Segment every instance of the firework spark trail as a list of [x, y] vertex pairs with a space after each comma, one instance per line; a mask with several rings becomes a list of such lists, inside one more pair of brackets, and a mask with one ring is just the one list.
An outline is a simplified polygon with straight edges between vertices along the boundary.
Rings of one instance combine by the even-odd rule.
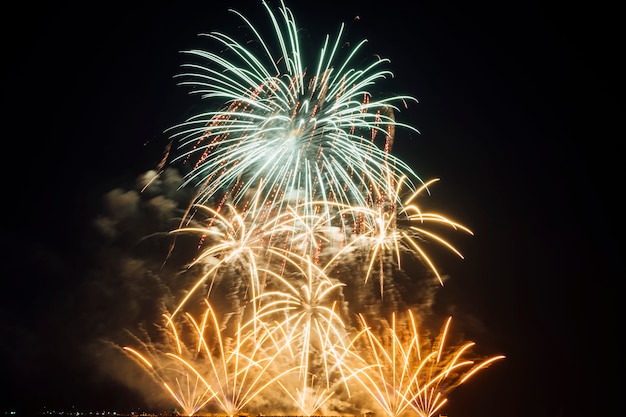
[[451, 227], [456, 230], [460, 230], [472, 235], [474, 234], [470, 229], [438, 213], [424, 212], [415, 204], [411, 202], [432, 183], [439, 180], [437, 178], [429, 181], [419, 188], [405, 201], [405, 205], [402, 211], [407, 215], [408, 219], [411, 223], [410, 230], [413, 232], [402, 232], [406, 242], [419, 254], [421, 258], [435, 274], [440, 283], [444, 283], [435, 265], [422, 248], [412, 236], [418, 237], [422, 239], [430, 238], [443, 245], [461, 258], [464, 256], [452, 245], [438, 235], [414, 224], [435, 223]]
[[[180, 81], [213, 105], [213, 109], [194, 116], [171, 129], [171, 140], [179, 142], [179, 152], [172, 162], [191, 166], [181, 187], [194, 186], [197, 190], [173, 236], [196, 234], [198, 253], [188, 267], [202, 270], [166, 321], [172, 350], [164, 352], [147, 342], [141, 344], [147, 355], [127, 346], [124, 351], [145, 366], [189, 416], [206, 406], [216, 406], [231, 416], [239, 412], [272, 387], [282, 390], [294, 408], [307, 415], [318, 414], [339, 391], [343, 400], [350, 400], [353, 385], [361, 386], [389, 417], [411, 411], [430, 417], [446, 403], [449, 391], [503, 356], [495, 356], [478, 364], [461, 358], [474, 343], [470, 342], [455, 351], [445, 344], [450, 319], [430, 354], [422, 356], [418, 331], [410, 308], [404, 328], [397, 327], [395, 312], [390, 325], [380, 335], [366, 324], [365, 305], [351, 305], [343, 291], [356, 276], [364, 284], [378, 272], [380, 293], [374, 302], [381, 304], [396, 271], [402, 271], [401, 254], [406, 253], [419, 260], [443, 284], [441, 275], [424, 244], [431, 241], [464, 258], [458, 250], [431, 227], [444, 227], [473, 234], [468, 228], [438, 213], [425, 211], [415, 202], [437, 179], [424, 183], [406, 163], [391, 154], [396, 127], [418, 132], [413, 126], [396, 121], [397, 104], [417, 100], [407, 96], [373, 97], [368, 90], [392, 73], [383, 67], [390, 61], [378, 58], [364, 67], [353, 66], [366, 41], [348, 50], [342, 47], [343, 24], [334, 39], [326, 35], [317, 61], [308, 64], [294, 17], [282, 1], [277, 13], [264, 1], [277, 47], [272, 46], [246, 17], [233, 10], [253, 36], [241, 42], [226, 34], [215, 32], [205, 35], [224, 50], [219, 53], [194, 49], [185, 52], [201, 63], [186, 63]], [[191, 351], [179, 336], [175, 324], [183, 313], [196, 348]], [[227, 313], [232, 326], [220, 322], [210, 301], [225, 294]], [[201, 290], [207, 306], [199, 322], [187, 311]], [[362, 327], [354, 336], [355, 322]]]

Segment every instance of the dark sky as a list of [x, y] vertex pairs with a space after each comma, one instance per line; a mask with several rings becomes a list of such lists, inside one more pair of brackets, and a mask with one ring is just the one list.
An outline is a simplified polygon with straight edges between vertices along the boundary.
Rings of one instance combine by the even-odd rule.
[[[451, 393], [446, 411], [450, 416], [574, 416], [590, 410], [610, 410], [616, 398], [617, 346], [616, 293], [624, 271], [613, 226], [619, 222], [611, 199], [619, 189], [610, 186], [617, 151], [601, 130], [587, 130], [597, 109], [607, 105], [601, 98], [608, 82], [590, 65], [600, 54], [587, 52], [593, 41], [583, 22], [594, 21], [593, 13], [543, 2], [391, 2], [368, 7], [367, 2], [316, 1], [291, 5], [297, 20], [315, 40], [336, 32], [341, 22], [347, 23], [350, 39], [368, 38], [370, 51], [389, 58], [395, 78], [388, 84], [394, 93], [412, 95], [419, 100], [400, 115], [420, 130], [420, 136], [398, 134], [393, 152], [408, 162], [422, 178], [442, 178], [433, 190], [434, 205], [472, 229], [476, 236], [458, 240], [465, 260], [441, 255], [450, 278], [439, 292], [439, 309], [480, 322], [482, 331], [468, 332], [485, 353], [508, 356]], [[5, 173], [4, 226], [2, 230], [3, 282], [0, 329], [0, 411], [50, 408], [127, 409], [144, 406], [138, 394], [116, 382], [105, 356], [95, 361], [92, 348], [96, 340], [112, 336], [137, 314], [129, 305], [149, 301], [149, 280], [132, 290], [124, 272], [106, 261], [103, 253], [119, 255], [94, 232], [94, 221], [112, 211], [110, 190], [131, 190], [136, 177], [157, 165], [168, 137], [163, 130], [183, 120], [199, 103], [172, 79], [182, 62], [180, 50], [204, 46], [196, 34], [215, 30], [237, 33], [228, 23], [227, 7], [234, 7], [254, 20], [267, 18], [259, 2], [213, 1], [143, 6], [105, 3], [39, 8], [25, 4], [4, 16], [15, 24], [3, 29]], [[135, 231], [120, 239], [137, 239], [154, 224], [157, 214], [135, 217]]]

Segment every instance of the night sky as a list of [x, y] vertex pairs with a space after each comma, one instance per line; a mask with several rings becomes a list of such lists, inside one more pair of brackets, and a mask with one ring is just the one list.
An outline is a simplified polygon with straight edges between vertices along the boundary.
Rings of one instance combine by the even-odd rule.
[[[390, 59], [395, 78], [385, 84], [393, 94], [409, 94], [419, 99], [398, 117], [420, 129], [421, 135], [397, 133], [393, 153], [407, 161], [423, 179], [440, 178], [430, 199], [434, 207], [473, 229], [475, 237], [451, 236], [466, 259], [443, 252], [436, 256], [449, 278], [437, 294], [437, 313], [454, 315], [481, 352], [508, 356], [451, 393], [444, 412], [451, 416], [571, 416], [611, 410], [618, 397], [614, 380], [622, 379], [618, 368], [616, 301], [624, 271], [617, 244], [621, 237], [614, 227], [620, 223], [613, 199], [620, 189], [611, 185], [617, 171], [615, 147], [592, 116], [608, 104], [602, 97], [609, 82], [589, 64], [597, 61], [600, 52], [588, 53], [593, 40], [584, 25], [594, 20], [593, 14], [538, 2], [390, 2], [371, 7], [367, 2], [323, 1], [289, 4], [298, 22], [317, 45], [345, 21], [351, 41], [368, 38], [367, 50]], [[45, 6], [23, 5], [6, 14], [2, 40], [5, 188], [2, 240], [2, 302], [0, 306], [0, 410], [36, 411], [41, 409], [128, 410], [148, 407], [138, 393], [117, 381], [117, 366], [95, 348], [103, 339], [114, 338], [141, 315], [141, 304], [150, 305], [151, 276], [117, 266], [125, 246], [138, 256], [150, 252], [150, 244], [140, 244], [143, 234], [167, 224], [156, 210], [136, 213], [116, 229], [116, 246], [102, 236], [103, 225], [114, 217], [120, 200], [135, 186], [135, 179], [158, 164], [169, 138], [164, 131], [198, 109], [202, 103], [173, 80], [184, 60], [179, 51], [208, 45], [196, 34], [216, 30], [236, 34], [228, 8], [233, 7], [260, 24], [267, 20], [261, 3], [238, 1], [173, 3], [140, 7], [128, 3]]]

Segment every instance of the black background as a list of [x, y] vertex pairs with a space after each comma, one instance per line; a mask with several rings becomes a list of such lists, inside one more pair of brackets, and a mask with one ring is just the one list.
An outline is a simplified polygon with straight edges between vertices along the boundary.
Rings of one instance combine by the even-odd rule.
[[[369, 39], [369, 48], [391, 59], [394, 91], [419, 98], [401, 117], [418, 128], [422, 135], [395, 139], [394, 152], [409, 162], [423, 178], [441, 177], [433, 195], [446, 213], [468, 225], [477, 234], [462, 245], [465, 259], [446, 266], [452, 277], [441, 296], [479, 318], [488, 330], [488, 338], [476, 342], [484, 348], [508, 357], [453, 393], [445, 411], [452, 416], [571, 416], [614, 408], [621, 365], [617, 349], [617, 292], [624, 274], [617, 243], [620, 239], [618, 164], [621, 137], [603, 130], [611, 116], [604, 51], [610, 41], [609, 12], [543, 2], [393, 2], [371, 5], [361, 2], [318, 1], [288, 5], [314, 40], [335, 32], [341, 22], [346, 22], [352, 37]], [[90, 376], [90, 365], [74, 354], [83, 335], [56, 341], [53, 326], [63, 323], [70, 327], [80, 312], [64, 308], [64, 301], [83, 278], [93, 249], [85, 232], [98, 207], [98, 196], [157, 164], [166, 138], [162, 131], [181, 120], [197, 102], [172, 80], [182, 62], [180, 50], [202, 45], [197, 33], [215, 30], [234, 32], [226, 23], [230, 6], [259, 21], [266, 18], [260, 3], [234, 1], [142, 5], [106, 3], [47, 5], [23, 4], [4, 14], [3, 43], [3, 113], [5, 193], [2, 238], [1, 376], [0, 411], [74, 406], [84, 410], [136, 406], [134, 395], [104, 379]]]

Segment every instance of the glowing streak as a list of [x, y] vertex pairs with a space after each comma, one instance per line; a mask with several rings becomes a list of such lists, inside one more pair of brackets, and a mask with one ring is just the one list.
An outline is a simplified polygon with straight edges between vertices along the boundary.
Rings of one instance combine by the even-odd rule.
[[472, 371], [468, 373], [461, 379], [460, 383], [463, 383], [477, 372], [482, 369], [490, 365], [494, 362], [498, 360], [504, 359], [505, 357], [504, 355], [500, 355], [491, 358], [485, 361], [479, 365], [475, 367]]
[[136, 350], [129, 347], [124, 347], [123, 349], [133, 354], [141, 360], [144, 364], [150, 368], [154, 368], [150, 361], [148, 360]]

